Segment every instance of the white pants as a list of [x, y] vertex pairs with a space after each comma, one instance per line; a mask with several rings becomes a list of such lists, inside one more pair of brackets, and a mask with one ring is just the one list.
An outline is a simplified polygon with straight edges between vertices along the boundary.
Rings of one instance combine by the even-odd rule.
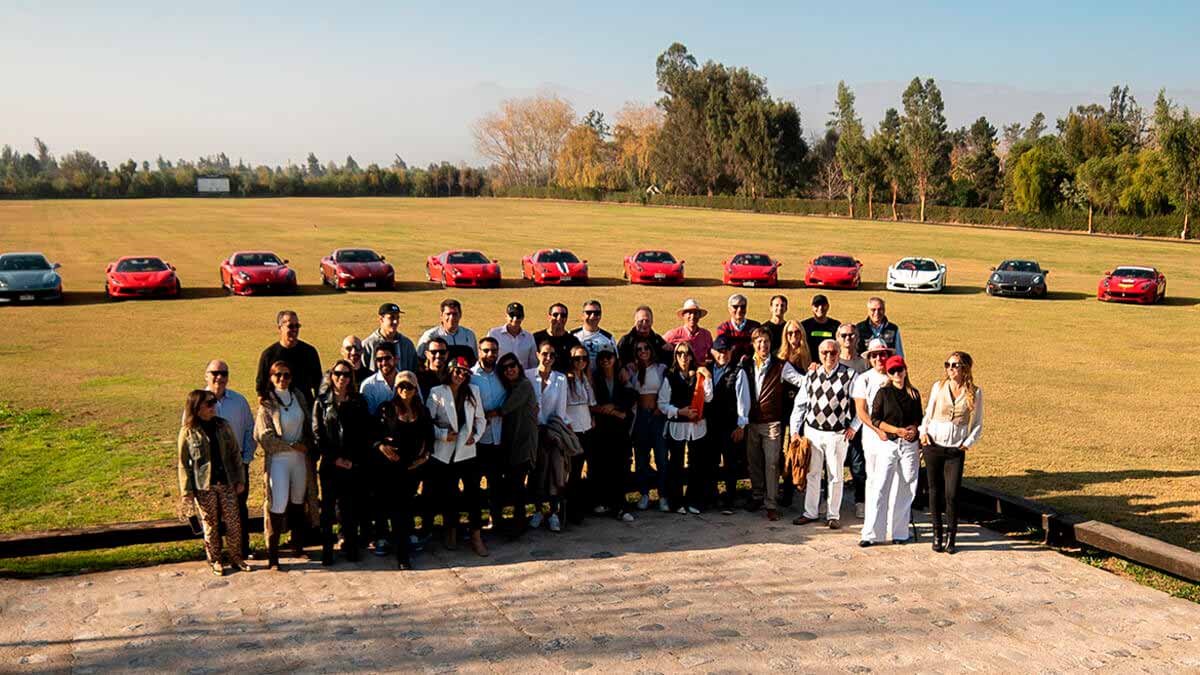
[[919, 467], [919, 446], [917, 442], [910, 442], [899, 439], [892, 441], [880, 441], [876, 435], [874, 442], [864, 443], [867, 469], [865, 516], [861, 537], [862, 541], [880, 542], [888, 539], [889, 523], [892, 540], [905, 540], [909, 539], [909, 524], [912, 504], [917, 487]]
[[275, 454], [271, 459], [268, 477], [268, 488], [270, 492], [270, 511], [278, 515], [285, 513], [288, 504], [299, 505], [305, 503], [307, 474], [307, 459], [305, 454], [297, 451], [288, 451]]
[[828, 465], [828, 481], [827, 520], [840, 520], [840, 509], [843, 495], [844, 475], [843, 465], [848, 451], [849, 444], [844, 431], [822, 431], [806, 425], [802, 433], [811, 441], [811, 456], [806, 483], [804, 516], [813, 519], [818, 518], [821, 489], [820, 485], [822, 468]]

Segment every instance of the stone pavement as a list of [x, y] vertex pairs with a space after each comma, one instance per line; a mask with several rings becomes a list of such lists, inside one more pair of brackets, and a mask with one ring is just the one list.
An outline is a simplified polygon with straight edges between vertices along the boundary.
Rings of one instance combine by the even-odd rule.
[[491, 541], [491, 558], [437, 549], [416, 558], [417, 571], [397, 572], [390, 557], [322, 569], [317, 562], [284, 559], [284, 574], [259, 570], [216, 578], [200, 562], [28, 581], [0, 580], [0, 672], [298, 672], [387, 671], [420, 672], [701, 672], [1068, 672], [1092, 670], [1154, 673], [1200, 671], [1200, 606], [1132, 583], [1045, 549], [969, 525], [963, 528], [958, 555], [933, 554], [925, 527], [919, 544], [858, 549], [857, 522], [840, 531], [765, 521], [761, 514], [684, 516], [646, 512], [632, 525], [599, 518], [556, 535], [541, 530], [518, 543]]

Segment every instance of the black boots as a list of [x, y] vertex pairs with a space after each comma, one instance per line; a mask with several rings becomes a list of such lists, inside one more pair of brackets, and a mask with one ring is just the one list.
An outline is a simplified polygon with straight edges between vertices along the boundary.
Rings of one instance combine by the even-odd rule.
[[280, 534], [286, 528], [286, 518], [284, 514], [279, 514], [269, 513], [270, 525], [270, 532], [267, 538], [268, 542], [268, 568], [279, 569], [278, 551]]
[[956, 553], [956, 547], [955, 543], [956, 535], [956, 527], [952, 526], [949, 530], [945, 551], [948, 554], [952, 554]]
[[944, 551], [943, 536], [943, 527], [940, 519], [935, 517], [934, 524], [934, 536], [932, 546], [932, 550], [935, 552], [940, 552]]
[[291, 546], [295, 557], [302, 557], [304, 548], [304, 535], [308, 526], [305, 516], [305, 509], [304, 505], [297, 505], [289, 504], [286, 513], [288, 524], [291, 534]]

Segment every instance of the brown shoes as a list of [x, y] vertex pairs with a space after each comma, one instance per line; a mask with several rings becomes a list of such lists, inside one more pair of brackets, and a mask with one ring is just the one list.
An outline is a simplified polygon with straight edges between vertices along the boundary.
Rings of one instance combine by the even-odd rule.
[[470, 541], [470, 546], [475, 554], [481, 557], [487, 557], [489, 554], [488, 550], [482, 540], [480, 531], [476, 530], [471, 532]]
[[778, 521], [779, 517], [778, 512], [774, 509], [767, 509], [767, 519], [770, 521]]
[[793, 519], [792, 524], [795, 525], [804, 525], [816, 522], [816, 519], [803, 516], [800, 516]]
[[840, 523], [838, 519], [829, 519], [827, 523], [828, 528], [832, 530], [840, 529]]

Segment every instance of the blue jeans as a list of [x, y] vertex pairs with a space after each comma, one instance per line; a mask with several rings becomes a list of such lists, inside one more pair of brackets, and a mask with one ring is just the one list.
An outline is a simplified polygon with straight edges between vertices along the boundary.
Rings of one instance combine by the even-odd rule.
[[[667, 455], [664, 435], [665, 417], [653, 410], [637, 408], [633, 430], [633, 440], [635, 453], [635, 468], [640, 494], [647, 495], [651, 487], [651, 479], [656, 478], [655, 484], [661, 498], [666, 497]], [[653, 451], [654, 463], [657, 471], [650, 469], [650, 452]]]

